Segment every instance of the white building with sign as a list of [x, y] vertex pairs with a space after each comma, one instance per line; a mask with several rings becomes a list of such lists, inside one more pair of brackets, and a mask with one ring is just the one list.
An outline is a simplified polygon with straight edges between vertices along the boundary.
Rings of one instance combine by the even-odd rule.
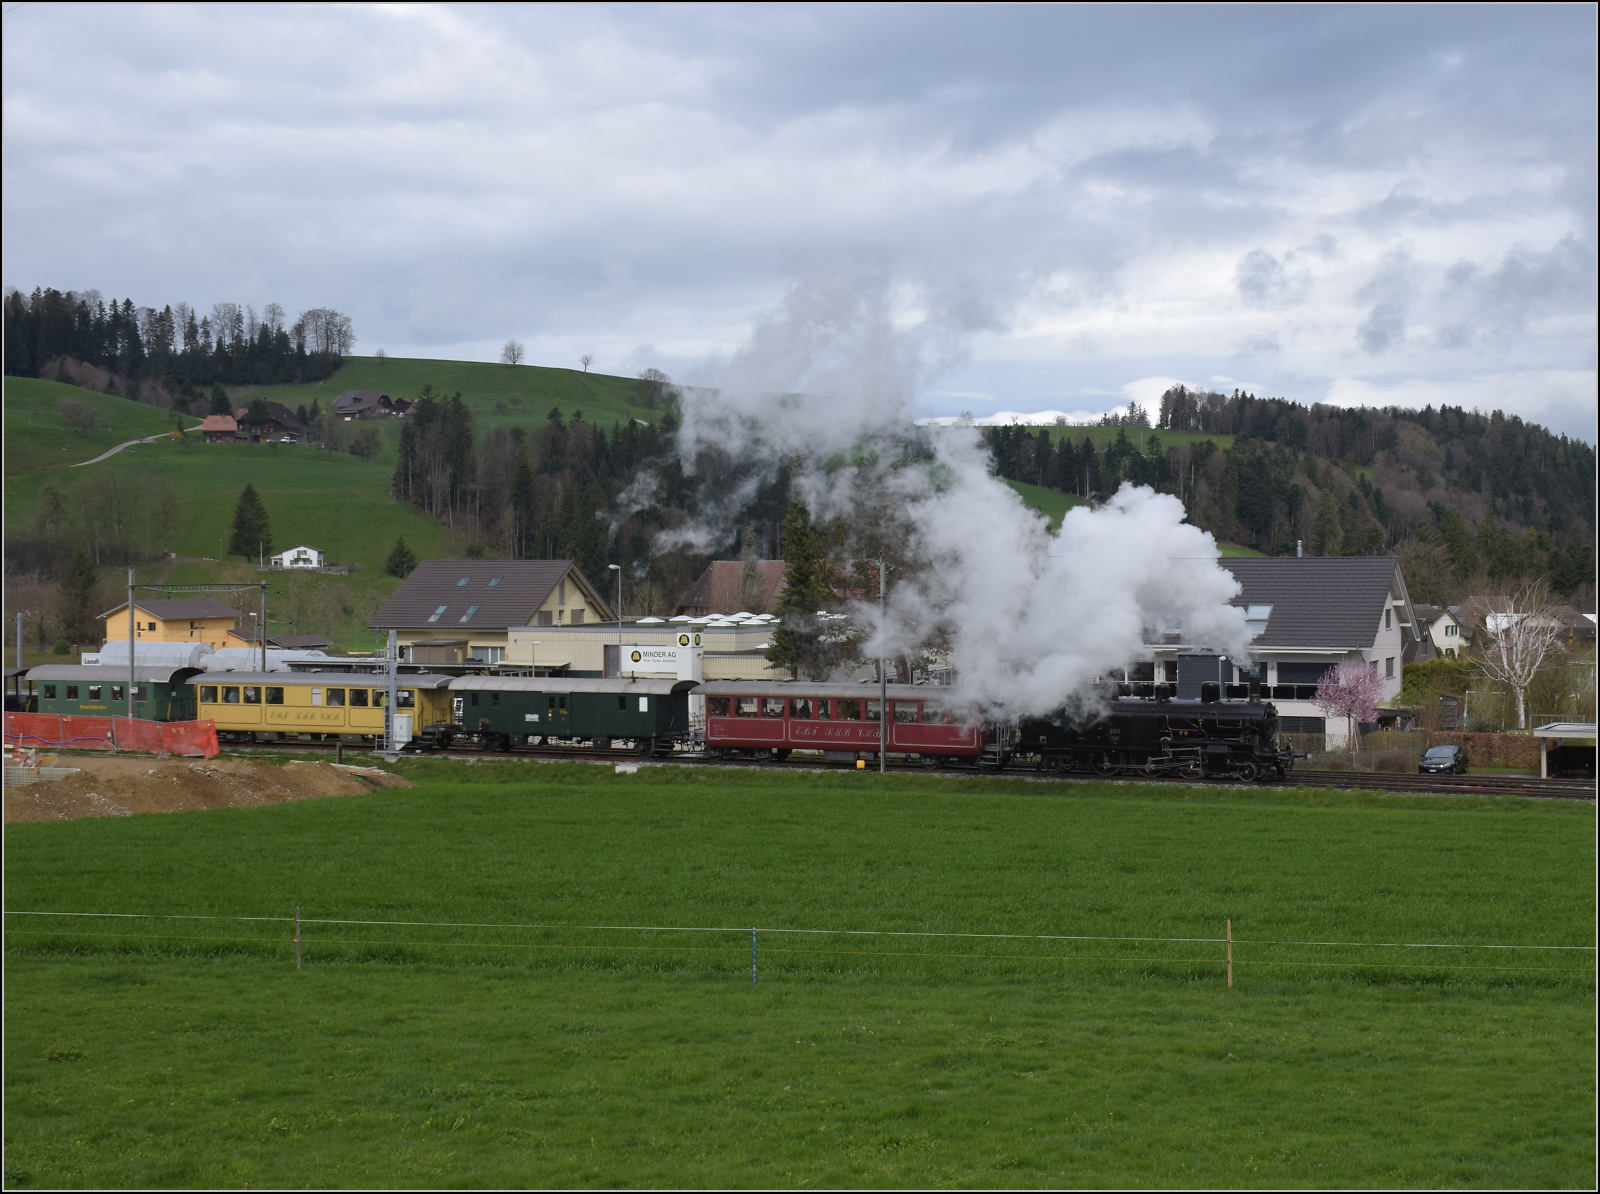
[[509, 628], [503, 667], [528, 667], [576, 676], [612, 677], [631, 675], [691, 679], [788, 679], [788, 670], [771, 667], [764, 656], [776, 627], [776, 620], [751, 616], [743, 621], [704, 619], [644, 619], [577, 626], [534, 626]]

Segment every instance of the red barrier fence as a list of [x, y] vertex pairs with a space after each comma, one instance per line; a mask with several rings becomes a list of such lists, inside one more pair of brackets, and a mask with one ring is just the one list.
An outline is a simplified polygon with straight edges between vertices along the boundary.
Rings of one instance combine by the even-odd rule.
[[212, 758], [221, 752], [213, 720], [165, 723], [122, 717], [91, 717], [17, 713], [7, 712], [5, 716], [5, 741], [12, 746], [89, 750], [128, 751], [162, 755], [173, 754]]

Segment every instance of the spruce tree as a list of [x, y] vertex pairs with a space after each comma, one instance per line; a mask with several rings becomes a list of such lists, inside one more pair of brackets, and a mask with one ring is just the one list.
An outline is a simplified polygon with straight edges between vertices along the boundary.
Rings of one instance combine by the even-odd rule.
[[227, 415], [231, 416], [234, 412], [226, 391], [219, 383], [212, 387], [210, 398], [210, 408], [209, 413], [213, 415]]
[[791, 676], [798, 678], [803, 669], [810, 678], [820, 678], [827, 668], [826, 648], [821, 639], [818, 612], [833, 603], [835, 598], [829, 583], [831, 572], [825, 553], [825, 540], [810, 524], [809, 512], [801, 502], [790, 503], [783, 525], [784, 584], [775, 611], [782, 620], [766, 653], [767, 660], [775, 666], [790, 668]]
[[388, 575], [404, 579], [417, 566], [416, 555], [405, 545], [403, 537], [399, 537], [386, 560], [385, 570]]
[[61, 596], [61, 622], [68, 636], [75, 642], [89, 642], [98, 639], [96, 624], [95, 593], [98, 582], [98, 573], [93, 561], [85, 551], [79, 550], [73, 557], [63, 572], [58, 585]]
[[252, 484], [248, 483], [238, 499], [234, 517], [232, 534], [229, 545], [229, 553], [247, 558], [251, 555], [258, 555], [258, 559], [270, 554], [272, 549], [272, 540], [268, 516]]

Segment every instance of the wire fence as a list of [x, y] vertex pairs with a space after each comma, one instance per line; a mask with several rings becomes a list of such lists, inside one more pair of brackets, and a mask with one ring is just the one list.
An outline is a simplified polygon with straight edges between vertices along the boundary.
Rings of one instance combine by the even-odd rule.
[[[605, 968], [741, 971], [747, 954], [753, 983], [765, 975], [822, 971], [936, 970], [993, 974], [1052, 974], [1071, 967], [1233, 981], [1236, 971], [1319, 970], [1332, 974], [1400, 978], [1538, 975], [1566, 983], [1594, 975], [1596, 946], [1483, 942], [1365, 941], [1235, 937], [1229, 920], [1219, 936], [1181, 936], [727, 926], [422, 921], [288, 915], [271, 916], [6, 910], [6, 944], [40, 951], [188, 954], [242, 953], [293, 959], [295, 965], [356, 961], [418, 962], [474, 960]], [[235, 933], [200, 930], [237, 924]]]

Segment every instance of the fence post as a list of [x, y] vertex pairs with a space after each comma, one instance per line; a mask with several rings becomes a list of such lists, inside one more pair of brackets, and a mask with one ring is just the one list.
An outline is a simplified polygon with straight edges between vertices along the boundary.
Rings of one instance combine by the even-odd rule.
[[751, 935], [752, 947], [752, 984], [757, 985], [757, 931], [753, 926]]
[[295, 913], [295, 961], [297, 970], [301, 969], [301, 940], [300, 917], [301, 913], [300, 906], [296, 906]]
[[1227, 984], [1230, 989], [1234, 986], [1233, 975], [1233, 941], [1231, 931], [1231, 917], [1226, 922], [1227, 948]]

